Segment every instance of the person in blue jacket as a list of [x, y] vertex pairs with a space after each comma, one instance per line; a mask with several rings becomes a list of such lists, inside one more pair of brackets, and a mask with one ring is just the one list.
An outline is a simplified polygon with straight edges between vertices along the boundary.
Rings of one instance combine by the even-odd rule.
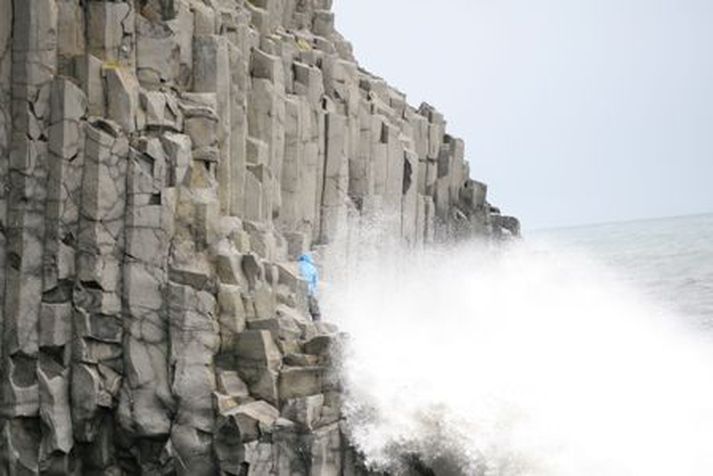
[[301, 275], [308, 282], [308, 297], [309, 311], [312, 317], [313, 321], [321, 321], [321, 315], [317, 299], [319, 279], [319, 273], [315, 265], [311, 254], [306, 253], [301, 255], [298, 261]]

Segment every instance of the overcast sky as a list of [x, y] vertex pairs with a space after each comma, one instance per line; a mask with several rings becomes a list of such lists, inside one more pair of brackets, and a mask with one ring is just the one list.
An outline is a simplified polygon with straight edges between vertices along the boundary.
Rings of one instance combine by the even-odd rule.
[[527, 229], [707, 212], [713, 212], [713, 0], [334, 0], [338, 27], [353, 44], [360, 63], [408, 94], [412, 105], [426, 100], [445, 113], [451, 133], [464, 138], [473, 176], [490, 184], [490, 200], [521, 219]]

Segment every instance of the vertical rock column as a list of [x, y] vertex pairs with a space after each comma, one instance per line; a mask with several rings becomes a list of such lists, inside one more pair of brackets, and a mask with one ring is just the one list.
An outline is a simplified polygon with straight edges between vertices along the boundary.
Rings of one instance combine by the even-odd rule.
[[[322, 66], [326, 93], [330, 98], [326, 108], [325, 143], [324, 182], [322, 192], [322, 212], [321, 239], [325, 242], [333, 241], [339, 233], [347, 233], [348, 211], [351, 204], [349, 199], [350, 171], [349, 163], [357, 156], [359, 148], [360, 128], [359, 111], [360, 103], [357, 66], [354, 62], [340, 58], [332, 45], [323, 51]], [[313, 27], [316, 34], [331, 38], [334, 34], [334, 18], [332, 13], [327, 11], [317, 11], [315, 15]]]
[[285, 130], [285, 91], [283, 66], [280, 58], [259, 49], [254, 49], [251, 58], [252, 89], [248, 103], [248, 132], [258, 151], [265, 143], [267, 152], [266, 163], [261, 163], [260, 155], [248, 153], [248, 172], [246, 193], [257, 191], [262, 198], [261, 213], [255, 213], [255, 197], [246, 196], [246, 218], [255, 219], [269, 223], [279, 210], [281, 202], [281, 174], [284, 156]]
[[427, 237], [427, 231], [430, 226], [432, 218], [432, 212], [429, 218], [429, 208], [432, 202], [427, 185], [428, 164], [429, 132], [429, 124], [427, 119], [412, 108], [410, 106], [407, 110], [407, 118], [412, 134], [417, 164], [412, 180], [415, 184], [417, 196], [416, 210], [415, 243], [417, 245], [423, 244], [429, 241]]
[[[173, 410], [169, 444], [166, 448], [172, 467], [180, 474], [192, 475], [215, 474], [211, 454], [213, 415], [212, 395], [216, 388], [214, 362], [220, 343], [215, 294], [216, 290], [208, 260], [209, 245], [214, 242], [218, 213], [217, 183], [203, 161], [193, 159], [187, 171], [178, 172], [176, 219], [169, 259], [169, 282], [167, 292], [168, 320], [168, 356], [170, 389], [175, 406]], [[176, 145], [185, 144], [180, 147], [181, 155], [190, 155], [190, 140], [176, 140], [186, 136], [176, 136], [171, 139]], [[185, 173], [186, 180], [181, 180], [181, 173]]]
[[223, 213], [229, 214], [232, 206], [232, 166], [230, 146], [231, 121], [230, 66], [227, 37], [218, 35], [201, 35], [194, 38], [194, 91], [201, 93], [215, 93], [217, 101], [217, 112], [219, 118], [217, 132], [217, 175], [219, 186], [219, 194], [220, 208]]
[[125, 213], [126, 179], [129, 145], [128, 140], [116, 125], [108, 122], [98, 121], [93, 125], [87, 124], [81, 194], [82, 201], [77, 242], [77, 282], [74, 294], [72, 367], [71, 384], [72, 420], [75, 440], [80, 446], [85, 471], [95, 472], [108, 471], [116, 464], [114, 450], [112, 413], [117, 405], [124, 367], [122, 356], [123, 330], [122, 299], [122, 267], [125, 251]]
[[0, 0], [0, 369], [4, 368], [3, 350], [4, 346], [4, 335], [3, 331], [5, 316], [6, 259], [7, 197], [7, 192], [9, 188], [9, 155], [11, 143], [12, 123], [11, 103], [12, 95], [11, 82], [12, 60], [12, 35], [13, 17], [12, 0]]
[[[297, 231], [304, 234], [304, 241], [308, 246], [318, 240], [321, 220], [321, 197], [324, 175], [324, 141], [322, 140], [325, 120], [325, 114], [322, 108], [324, 89], [323, 77], [320, 69], [304, 62], [296, 61], [293, 66], [295, 72], [294, 87], [295, 93], [306, 101], [308, 114], [306, 118], [300, 116], [302, 121], [300, 127], [302, 132], [304, 143], [302, 147], [302, 164], [300, 170], [301, 178], [299, 186], [299, 216], [301, 220]], [[307, 51], [302, 53], [306, 55], [311, 51]]]
[[348, 141], [347, 134], [347, 122], [346, 117], [336, 112], [330, 112], [326, 118], [326, 156], [324, 170], [324, 185], [322, 193], [322, 209], [321, 240], [326, 243], [335, 238], [340, 231], [347, 225], [347, 205], [349, 178], [349, 164], [347, 154]]
[[74, 295], [73, 348], [71, 384], [74, 434], [82, 460], [84, 472], [102, 474], [117, 470], [116, 443], [114, 412], [118, 406], [125, 368], [124, 361], [124, 304], [122, 300], [124, 284], [123, 266], [126, 252], [126, 188], [129, 157], [129, 135], [137, 131], [138, 85], [135, 75], [136, 58], [135, 15], [133, 2], [124, 1], [110, 2], [91, 1], [84, 4], [86, 45], [87, 54], [75, 57], [75, 71], [87, 96], [89, 115], [105, 116], [109, 119], [95, 119], [85, 126], [85, 147], [81, 210], [76, 267], [78, 280]]
[[419, 223], [419, 196], [417, 190], [417, 182], [418, 158], [413, 150], [404, 150], [402, 162], [402, 188], [401, 235], [407, 244], [411, 245], [415, 245], [417, 241], [417, 231]]
[[211, 292], [183, 284], [171, 283], [169, 288], [170, 350], [170, 360], [172, 368], [172, 391], [177, 403], [176, 413], [171, 430], [171, 443], [177, 454], [179, 474], [201, 476], [215, 474], [212, 446], [215, 418], [213, 406], [213, 393], [217, 387], [214, 370], [214, 357], [221, 345], [216, 316], [216, 300]]
[[230, 215], [242, 217], [244, 212], [246, 163], [248, 127], [247, 113], [250, 81], [249, 67], [250, 63], [249, 38], [249, 17], [247, 12], [241, 11], [233, 13], [236, 15], [234, 29], [228, 37], [230, 42], [228, 46], [231, 79], [230, 84], [230, 115], [231, 119], [230, 142], [231, 198]]
[[379, 115], [376, 118], [376, 124], [375, 136], [379, 138], [375, 146], [375, 172], [378, 177], [375, 182], [377, 194], [382, 198], [381, 207], [383, 225], [388, 236], [393, 237], [401, 235], [401, 213], [403, 185], [404, 153], [399, 137], [399, 128], [387, 116]]
[[14, 2], [13, 14], [12, 63], [12, 133], [7, 175], [8, 185], [6, 227], [5, 298], [3, 340], [3, 374], [8, 376], [2, 387], [2, 415], [5, 420], [3, 432], [7, 470], [11, 473], [37, 474], [41, 434], [39, 414], [39, 390], [37, 378], [37, 363], [39, 356], [39, 321], [43, 292], [43, 265], [45, 230], [45, 212], [49, 166], [47, 131], [49, 123], [51, 83], [57, 67], [57, 8], [54, 0], [19, 0]]
[[67, 79], [57, 78], [52, 82], [49, 139], [50, 162], [47, 199], [44, 268], [44, 290], [40, 321], [40, 364], [38, 370], [42, 427], [41, 464], [58, 473], [69, 473], [73, 461], [67, 457], [73, 447], [73, 434], [70, 405], [70, 377], [73, 294], [76, 280], [75, 261], [82, 187], [82, 173], [84, 162], [84, 131], [82, 122], [86, 113], [86, 99], [83, 92], [74, 84]]
[[59, 74], [70, 76], [74, 76], [74, 58], [83, 56], [86, 51], [86, 47], [85, 28], [86, 28], [84, 2], [81, 0], [56, 0], [58, 11], [58, 70]]
[[182, 108], [185, 113], [185, 131], [192, 145], [192, 157], [183, 181], [178, 172], [176, 220], [171, 246], [173, 250], [169, 258], [168, 311], [168, 356], [170, 389], [175, 405], [166, 454], [170, 456], [172, 468], [180, 475], [214, 475], [216, 471], [212, 447], [214, 423], [213, 394], [216, 390], [215, 357], [220, 349], [220, 335], [217, 315], [216, 284], [212, 278], [211, 255], [220, 216], [230, 215], [233, 204], [233, 164], [230, 152], [232, 127], [230, 117], [232, 112], [230, 78], [230, 54], [227, 37], [215, 35], [214, 25], [204, 21], [212, 11], [196, 9], [196, 35], [193, 45], [194, 92], [183, 94]]
[[169, 340], [166, 296], [168, 275], [166, 250], [169, 244], [171, 214], [165, 203], [170, 199], [171, 190], [167, 186], [167, 162], [161, 141], [155, 137], [145, 137], [131, 150], [128, 168], [125, 238], [126, 242], [123, 266], [123, 280], [122, 299], [126, 330], [123, 342], [124, 378], [121, 396], [120, 417], [123, 431], [134, 440], [133, 447], [142, 472], [158, 471], [155, 464], [170, 433], [173, 401], [169, 387], [168, 366]]
[[[126, 412], [126, 429], [134, 440], [130, 446], [138, 470], [146, 473], [165, 472], [181, 467], [174, 458], [174, 446], [170, 438], [175, 428], [172, 424], [182, 397], [173, 384], [172, 321], [170, 317], [169, 250], [176, 230], [175, 221], [179, 189], [183, 186], [193, 157], [191, 148], [195, 147], [195, 155], [202, 158], [201, 168], [214, 174], [220, 153], [217, 131], [221, 120], [216, 116], [215, 94], [196, 94], [179, 102], [174, 90], [190, 87], [194, 65], [194, 15], [185, 2], [149, 1], [138, 12], [136, 29], [137, 39], [136, 54], [137, 76], [143, 90], [140, 96], [145, 115], [145, 130], [137, 143], [130, 166], [127, 211], [127, 257], [124, 267], [126, 289], [124, 298], [130, 324], [125, 346], [126, 376], [121, 408]], [[179, 133], [185, 128], [196, 140], [192, 141], [188, 136]]]
[[134, 2], [124, 1], [93, 1], [85, 2], [87, 28], [86, 33], [87, 47], [90, 54], [104, 61], [111, 66], [122, 66], [133, 72], [135, 68], [136, 57], [135, 44], [135, 19]]
[[293, 232], [304, 231], [302, 224], [305, 217], [303, 206], [305, 202], [301, 194], [314, 195], [314, 186], [310, 187], [306, 178], [307, 172], [317, 173], [313, 166], [308, 171], [306, 152], [310, 128], [310, 112], [309, 105], [305, 97], [290, 95], [286, 101], [285, 148], [285, 154], [282, 172], [281, 188], [283, 201], [280, 216], [280, 223], [285, 232]]
[[372, 128], [371, 123], [372, 119], [368, 101], [364, 98], [360, 101], [359, 118], [359, 132], [357, 149], [354, 156], [350, 157], [349, 164], [349, 194], [359, 207], [363, 206], [363, 201], [374, 194], [374, 174], [372, 156]]
[[443, 148], [443, 139], [445, 131], [445, 122], [442, 115], [432, 107], [426, 104], [422, 104], [418, 112], [429, 120], [427, 166], [425, 188], [428, 195], [432, 196], [434, 201], [436, 218], [440, 223], [445, 224], [448, 217], [448, 211], [450, 196], [450, 185], [447, 179], [444, 178], [447, 174], [448, 148]]

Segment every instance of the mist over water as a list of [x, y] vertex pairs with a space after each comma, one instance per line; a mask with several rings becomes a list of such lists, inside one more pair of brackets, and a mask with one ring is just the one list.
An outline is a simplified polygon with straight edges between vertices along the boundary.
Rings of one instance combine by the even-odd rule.
[[403, 454], [415, 454], [438, 474], [491, 475], [713, 475], [713, 352], [700, 336], [683, 325], [684, 320], [663, 310], [638, 290], [622, 283], [611, 269], [604, 269], [587, 257], [561, 248], [514, 243], [497, 247], [483, 243], [421, 251], [407, 250], [379, 239], [363, 236], [346, 240], [341, 252], [325, 257], [328, 284], [323, 295], [324, 314], [351, 335], [344, 371], [347, 394], [346, 411], [352, 437], [373, 469], [400, 472]]

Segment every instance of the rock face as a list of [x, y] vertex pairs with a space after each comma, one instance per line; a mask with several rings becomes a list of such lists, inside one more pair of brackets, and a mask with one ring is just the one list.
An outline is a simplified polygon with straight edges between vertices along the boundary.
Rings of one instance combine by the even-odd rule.
[[329, 245], [354, 216], [384, 215], [392, 234], [411, 246], [472, 234], [491, 236], [518, 234], [517, 220], [501, 216], [486, 201], [486, 186], [470, 179], [462, 141], [446, 134], [444, 117], [426, 103], [414, 109], [402, 94], [357, 65], [349, 44], [335, 30], [330, 0], [0, 0], [0, 442], [0, 475], [46, 475], [348, 475], [365, 474], [345, 438], [339, 415], [339, 386], [327, 351], [339, 337], [327, 326], [314, 326], [307, 317], [306, 288], [291, 260], [314, 245]]

